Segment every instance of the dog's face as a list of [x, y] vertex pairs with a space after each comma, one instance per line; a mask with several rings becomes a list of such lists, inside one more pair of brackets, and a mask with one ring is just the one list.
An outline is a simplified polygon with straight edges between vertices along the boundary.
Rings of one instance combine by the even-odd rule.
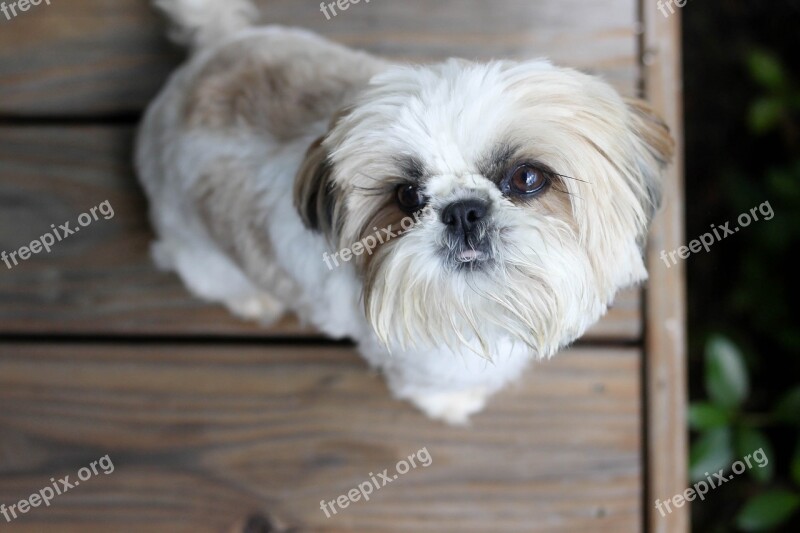
[[353, 260], [362, 283], [366, 314], [377, 334], [390, 347], [470, 344], [473, 350], [490, 357], [495, 340], [509, 336], [530, 346], [542, 358], [579, 336], [602, 314], [618, 289], [646, 278], [641, 249], [651, 217], [659, 202], [660, 174], [671, 157], [672, 142], [666, 128], [641, 101], [624, 101], [612, 88], [597, 79], [544, 62], [476, 64], [453, 60], [435, 67], [395, 68], [376, 77], [356, 103], [335, 120], [328, 135], [311, 149], [298, 176], [295, 199], [306, 224], [327, 234], [334, 248], [352, 248], [354, 243], [379, 244]]

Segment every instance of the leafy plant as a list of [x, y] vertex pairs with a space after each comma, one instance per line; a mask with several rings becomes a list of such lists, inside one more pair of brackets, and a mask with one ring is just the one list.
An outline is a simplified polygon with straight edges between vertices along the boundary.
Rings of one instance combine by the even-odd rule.
[[775, 407], [772, 412], [755, 415], [744, 410], [750, 389], [750, 381], [745, 358], [739, 348], [727, 337], [717, 334], [709, 338], [705, 347], [705, 389], [709, 400], [691, 403], [689, 413], [689, 426], [699, 434], [692, 447], [690, 458], [690, 476], [693, 482], [702, 480], [720, 470], [729, 471], [731, 464], [760, 450], [768, 460], [751, 466], [746, 473], [764, 489], [755, 490], [735, 517], [735, 523], [739, 530], [748, 532], [767, 531], [787, 522], [800, 508], [800, 438], [797, 442], [791, 468], [792, 488], [770, 488], [775, 478], [776, 455], [770, 439], [761, 427], [777, 424], [790, 424], [800, 427], [800, 386], [790, 390]]
[[692, 4], [684, 13], [686, 141], [686, 188], [687, 236], [702, 235], [712, 222], [730, 220], [768, 201], [775, 214], [769, 221], [752, 225], [716, 246], [712, 254], [699, 254], [687, 262], [689, 287], [690, 423], [692, 428], [691, 473], [694, 480], [732, 465], [757, 449], [763, 449], [769, 461], [763, 468], [753, 467], [708, 493], [704, 501], [692, 503], [692, 527], [702, 533], [728, 533], [736, 531], [800, 532], [800, 332], [797, 305], [800, 283], [792, 253], [800, 246], [800, 57], [796, 52], [800, 12], [798, 0], [724, 0], [720, 2]]

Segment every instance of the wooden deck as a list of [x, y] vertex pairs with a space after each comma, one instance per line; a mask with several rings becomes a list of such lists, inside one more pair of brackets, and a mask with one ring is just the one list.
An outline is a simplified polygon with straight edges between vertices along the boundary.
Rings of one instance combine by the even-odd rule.
[[[0, 532], [259, 532], [263, 531], [474, 532], [687, 532], [686, 507], [664, 519], [652, 510], [654, 498], [667, 499], [685, 488], [682, 270], [653, 268], [651, 288], [624, 293], [610, 313], [571, 350], [537, 366], [516, 386], [500, 394], [468, 429], [446, 427], [391, 399], [381, 378], [371, 373], [347, 344], [330, 342], [290, 318], [268, 329], [236, 320], [221, 309], [192, 299], [174, 276], [156, 271], [149, 261], [146, 204], [130, 169], [132, 137], [140, 112], [182, 56], [165, 42], [163, 25], [143, 0], [52, 0], [8, 21], [0, 15], [0, 250], [12, 251], [108, 199], [115, 217], [97, 222], [11, 270], [0, 262], [0, 504], [11, 505], [106, 455], [115, 467], [9, 523], [0, 514]], [[680, 135], [678, 15], [666, 20], [650, 4], [633, 1], [423, 0], [361, 2], [327, 22], [316, 0], [262, 0], [265, 21], [308, 27], [344, 43], [405, 61], [434, 60], [454, 55], [471, 58], [548, 56], [558, 62], [603, 75], [628, 95], [644, 88]], [[319, 507], [425, 446], [431, 456], [431, 466], [414, 470], [329, 519]], [[682, 238], [680, 164], [670, 176], [666, 207], [653, 234], [653, 249], [675, 248]]]

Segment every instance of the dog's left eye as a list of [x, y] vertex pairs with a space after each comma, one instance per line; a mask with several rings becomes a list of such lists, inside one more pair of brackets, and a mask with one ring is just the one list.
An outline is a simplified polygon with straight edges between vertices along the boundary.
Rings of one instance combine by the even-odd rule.
[[548, 176], [543, 170], [530, 165], [521, 165], [515, 169], [513, 173], [509, 177], [507, 186], [508, 192], [519, 195], [532, 195], [541, 192], [549, 182]]
[[410, 214], [423, 209], [426, 203], [426, 199], [420, 190], [416, 185], [399, 185], [396, 190], [396, 199], [398, 204], [403, 211]]

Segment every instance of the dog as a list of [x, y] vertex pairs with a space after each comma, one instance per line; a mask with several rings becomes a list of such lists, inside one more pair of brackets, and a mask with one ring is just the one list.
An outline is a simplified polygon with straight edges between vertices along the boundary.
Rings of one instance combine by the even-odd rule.
[[548, 358], [579, 337], [604, 314], [618, 290], [647, 279], [643, 253], [649, 224], [661, 202], [661, 183], [674, 149], [669, 130], [644, 101], [624, 98], [598, 78], [542, 60], [477, 62], [455, 59], [432, 65], [400, 65], [335, 43], [302, 29], [254, 25], [258, 10], [247, 0], [154, 0], [171, 22], [173, 40], [189, 48], [189, 57], [148, 108], [138, 133], [135, 159], [157, 237], [151, 249], [157, 265], [177, 273], [194, 296], [223, 304], [236, 315], [268, 324], [290, 311], [331, 337], [353, 339], [367, 362], [382, 372], [394, 397], [410, 401], [430, 417], [462, 425], [485, 406], [488, 397], [519, 376], [532, 360]]

